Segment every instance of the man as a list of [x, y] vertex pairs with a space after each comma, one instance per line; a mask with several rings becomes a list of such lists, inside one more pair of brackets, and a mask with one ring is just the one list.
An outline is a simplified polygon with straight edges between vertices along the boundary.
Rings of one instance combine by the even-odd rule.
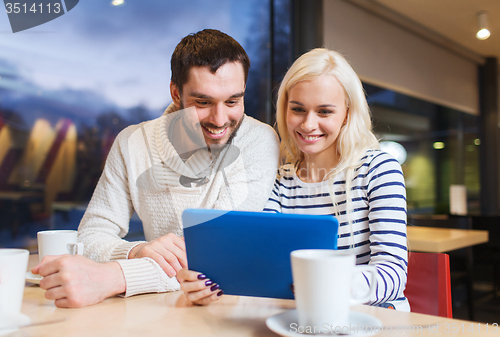
[[[62, 307], [78, 307], [95, 304], [108, 297], [118, 294], [129, 296], [140, 293], [174, 291], [180, 289], [176, 277], [178, 271], [187, 266], [181, 219], [182, 211], [187, 208], [210, 208], [261, 211], [266, 203], [276, 174], [279, 152], [279, 142], [276, 134], [272, 128], [244, 114], [244, 95], [250, 62], [246, 53], [238, 42], [222, 32], [207, 29], [183, 38], [174, 51], [171, 61], [172, 76], [170, 90], [173, 102], [160, 118], [126, 128], [118, 135], [108, 156], [105, 168], [79, 228], [79, 239], [85, 244], [85, 255], [92, 260], [77, 256], [48, 257], [32, 271], [43, 276], [40, 286], [47, 290], [46, 297], [55, 300], [56, 305]], [[142, 221], [147, 242], [129, 242], [122, 239], [128, 232], [130, 218], [135, 210]]]

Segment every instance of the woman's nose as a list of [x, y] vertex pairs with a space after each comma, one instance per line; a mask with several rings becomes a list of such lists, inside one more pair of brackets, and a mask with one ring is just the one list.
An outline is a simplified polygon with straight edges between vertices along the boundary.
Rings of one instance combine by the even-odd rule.
[[305, 117], [305, 118], [302, 124], [301, 123], [301, 128], [305, 131], [311, 131], [317, 128], [317, 122], [315, 117], [313, 113], [308, 113]]

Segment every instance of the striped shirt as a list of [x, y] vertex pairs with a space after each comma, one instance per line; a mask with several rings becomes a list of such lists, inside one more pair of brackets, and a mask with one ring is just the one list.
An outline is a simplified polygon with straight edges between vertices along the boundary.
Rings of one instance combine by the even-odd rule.
[[[356, 169], [351, 187], [351, 210], [352, 228], [351, 230], [346, 212], [345, 170], [333, 178], [333, 189], [337, 206], [333, 204], [327, 181], [315, 183], [305, 183], [298, 178], [294, 166], [289, 164], [283, 166], [280, 174], [275, 182], [274, 188], [264, 210], [266, 212], [324, 215], [335, 215], [339, 223], [338, 250], [353, 249], [357, 264], [368, 264], [376, 266], [378, 272], [377, 279], [377, 292], [368, 304], [377, 305], [391, 303], [399, 310], [409, 311], [409, 305], [403, 293], [406, 284], [407, 272], [406, 207], [406, 194], [403, 175], [400, 164], [388, 154], [379, 150], [368, 150], [366, 155], [361, 160], [362, 164]], [[369, 281], [366, 275], [358, 274], [353, 283], [353, 290], [357, 293], [366, 293]]]

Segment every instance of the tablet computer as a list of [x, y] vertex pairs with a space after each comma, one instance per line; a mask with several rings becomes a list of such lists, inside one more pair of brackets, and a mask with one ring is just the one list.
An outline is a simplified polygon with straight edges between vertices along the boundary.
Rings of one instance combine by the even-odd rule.
[[338, 222], [334, 216], [328, 215], [279, 214], [275, 213], [229, 211], [198, 209], [186, 209], [182, 216], [189, 269], [201, 272], [214, 282], [219, 284], [225, 294], [293, 299], [290, 252], [299, 249], [337, 249]]

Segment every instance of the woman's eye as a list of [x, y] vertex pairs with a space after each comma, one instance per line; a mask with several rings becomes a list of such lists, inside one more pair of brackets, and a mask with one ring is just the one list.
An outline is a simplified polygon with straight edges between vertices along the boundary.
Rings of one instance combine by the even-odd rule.
[[295, 113], [301, 113], [305, 111], [303, 109], [298, 107], [295, 107], [290, 109]]
[[329, 115], [333, 113], [333, 111], [329, 110], [320, 110], [318, 113], [321, 115]]

